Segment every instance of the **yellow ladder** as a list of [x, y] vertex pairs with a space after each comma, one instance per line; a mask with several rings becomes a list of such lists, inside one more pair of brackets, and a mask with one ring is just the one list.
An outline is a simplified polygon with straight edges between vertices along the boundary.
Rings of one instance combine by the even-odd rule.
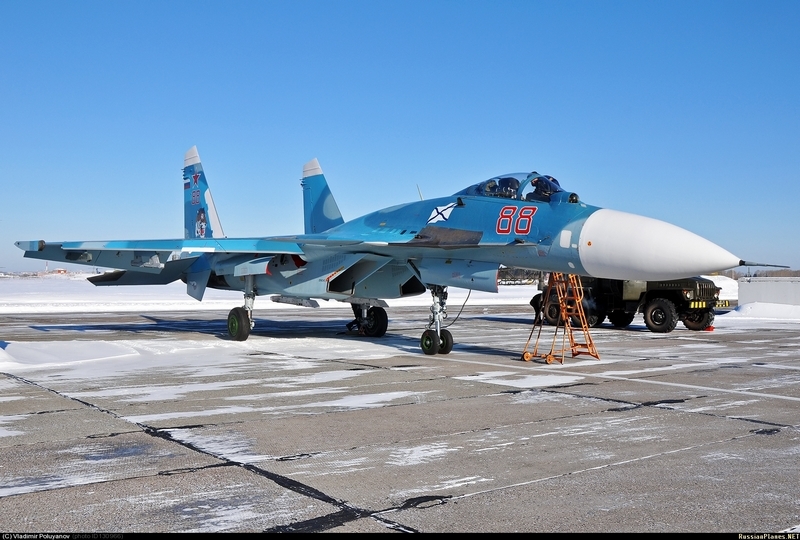
[[[569, 338], [569, 349], [573, 357], [583, 354], [587, 354], [599, 359], [599, 355], [589, 332], [589, 328], [583, 307], [583, 289], [580, 276], [571, 274], [566, 276], [562, 273], [552, 272], [548, 280], [548, 285], [544, 295], [543, 308], [545, 310], [554, 290], [558, 301], [560, 315], [554, 333], [549, 353], [539, 354], [538, 350], [543, 324], [542, 320], [535, 321], [522, 355], [523, 360], [530, 361], [536, 356], [544, 358], [548, 364], [557, 359], [563, 364], [566, 349], [566, 339]], [[573, 330], [571, 320], [577, 320], [584, 339], [583, 343], [576, 341], [575, 333], [578, 329]], [[527, 351], [528, 345], [537, 325], [539, 330], [533, 352]], [[560, 349], [555, 346], [560, 327], [563, 328], [562, 341]]]

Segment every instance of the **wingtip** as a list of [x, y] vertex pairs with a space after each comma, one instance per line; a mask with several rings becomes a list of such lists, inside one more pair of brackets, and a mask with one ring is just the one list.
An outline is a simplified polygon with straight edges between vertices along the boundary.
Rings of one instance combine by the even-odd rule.
[[303, 165], [303, 178], [319, 175], [323, 174], [322, 170], [316, 158], [315, 158]]
[[40, 240], [36, 241], [16, 241], [15, 246], [24, 251], [43, 251], [45, 247], [46, 243], [44, 240]]
[[186, 153], [184, 159], [184, 168], [196, 164], [200, 162], [199, 154], [196, 146], [192, 146]]

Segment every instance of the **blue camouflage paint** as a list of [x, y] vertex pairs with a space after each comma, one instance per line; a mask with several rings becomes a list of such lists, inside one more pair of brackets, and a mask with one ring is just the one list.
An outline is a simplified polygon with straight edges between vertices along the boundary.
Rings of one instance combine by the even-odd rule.
[[304, 215], [304, 230], [306, 234], [321, 233], [342, 224], [344, 221], [323, 174], [302, 178], [301, 184], [303, 191]]

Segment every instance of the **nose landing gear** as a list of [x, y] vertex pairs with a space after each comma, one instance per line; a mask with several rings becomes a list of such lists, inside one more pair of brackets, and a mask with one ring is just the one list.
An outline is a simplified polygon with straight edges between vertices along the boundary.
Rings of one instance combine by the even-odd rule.
[[447, 329], [441, 327], [443, 320], [447, 317], [446, 308], [447, 293], [446, 287], [435, 285], [429, 286], [431, 292], [433, 301], [431, 307], [431, 313], [427, 330], [424, 331], [420, 340], [420, 346], [423, 352], [428, 355], [443, 354], [451, 353], [454, 343], [452, 335]]

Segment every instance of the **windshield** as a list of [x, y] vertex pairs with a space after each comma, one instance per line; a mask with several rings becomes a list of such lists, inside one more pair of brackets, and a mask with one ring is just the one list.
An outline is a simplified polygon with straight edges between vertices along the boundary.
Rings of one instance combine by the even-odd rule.
[[520, 200], [549, 202], [552, 194], [562, 190], [557, 180], [551, 176], [541, 175], [535, 171], [531, 173], [516, 173], [501, 175], [469, 187], [454, 195], [469, 195], [499, 197]]

